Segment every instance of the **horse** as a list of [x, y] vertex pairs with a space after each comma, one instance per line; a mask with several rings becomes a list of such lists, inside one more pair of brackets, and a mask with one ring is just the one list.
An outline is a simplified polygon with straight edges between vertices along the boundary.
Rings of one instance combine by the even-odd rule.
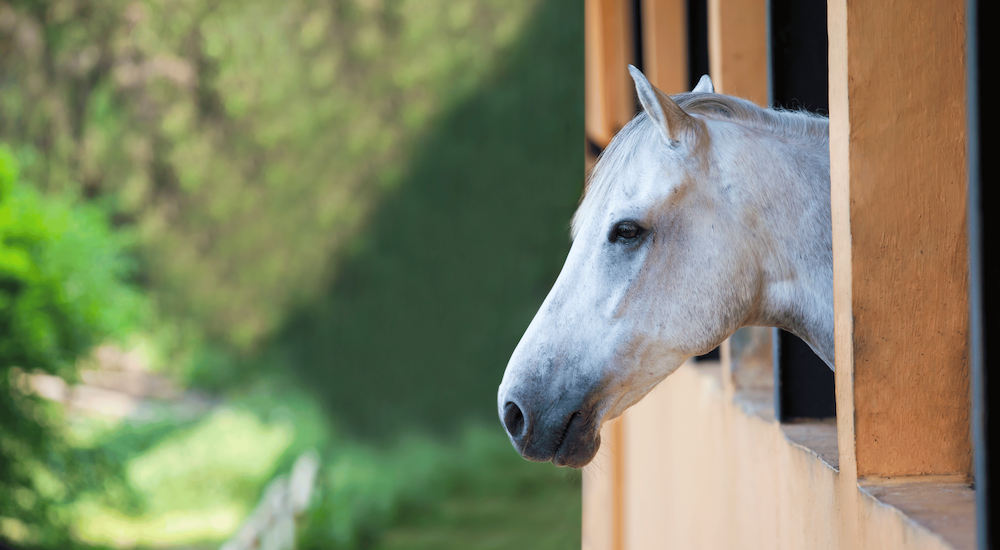
[[571, 227], [572, 244], [560, 274], [512, 354], [498, 390], [498, 413], [512, 444], [525, 459], [578, 468], [588, 464], [599, 450], [601, 425], [621, 415], [690, 357], [711, 351], [742, 326], [778, 326], [802, 338], [832, 370], [834, 354], [829, 142], [828, 119], [815, 114], [761, 108], [747, 100], [716, 93], [707, 74], [691, 92], [670, 96], [655, 88], [638, 69], [629, 66], [642, 110], [616, 134], [593, 168]]

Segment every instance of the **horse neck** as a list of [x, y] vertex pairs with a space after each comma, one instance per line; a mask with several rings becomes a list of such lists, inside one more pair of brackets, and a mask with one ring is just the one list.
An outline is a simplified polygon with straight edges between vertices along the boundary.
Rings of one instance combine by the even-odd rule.
[[805, 140], [790, 140], [771, 137], [756, 141], [746, 153], [752, 155], [751, 169], [733, 175], [748, 191], [744, 196], [744, 233], [759, 241], [752, 243], [760, 278], [758, 304], [745, 324], [781, 327], [802, 338], [833, 369], [832, 231], [830, 213], [829, 145], [827, 139]]

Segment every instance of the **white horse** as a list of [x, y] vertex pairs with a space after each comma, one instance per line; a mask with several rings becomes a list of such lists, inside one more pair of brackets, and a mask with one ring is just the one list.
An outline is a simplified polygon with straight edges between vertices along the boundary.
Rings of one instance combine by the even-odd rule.
[[805, 113], [767, 110], [741, 99], [715, 93], [707, 74], [692, 92], [670, 97], [651, 85], [638, 69], [630, 69], [643, 110], [616, 135], [597, 163], [572, 224], [573, 243], [560, 275], [511, 357], [498, 392], [499, 415], [515, 448], [527, 459], [580, 468], [591, 461], [599, 449], [601, 424], [620, 415], [690, 357], [708, 352], [744, 325], [781, 327], [802, 338], [833, 369], [832, 261], [828, 119]]

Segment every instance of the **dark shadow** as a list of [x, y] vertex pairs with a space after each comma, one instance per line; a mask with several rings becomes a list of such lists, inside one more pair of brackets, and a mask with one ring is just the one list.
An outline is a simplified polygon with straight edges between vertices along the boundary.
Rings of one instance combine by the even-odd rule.
[[324, 297], [292, 315], [272, 346], [323, 401], [333, 416], [354, 436], [382, 439], [408, 429], [445, 433], [474, 418], [496, 423], [496, 392], [507, 360], [558, 273], [569, 247], [568, 225], [583, 186], [583, 6], [575, 0], [543, 1], [520, 39], [501, 59], [481, 90], [444, 116], [425, 138], [400, 189], [381, 203], [355, 241]]

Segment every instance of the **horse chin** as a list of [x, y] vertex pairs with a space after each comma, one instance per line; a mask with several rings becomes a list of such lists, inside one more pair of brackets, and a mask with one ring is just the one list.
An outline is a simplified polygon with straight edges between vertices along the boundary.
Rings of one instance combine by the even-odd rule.
[[599, 429], [592, 415], [583, 416], [578, 414], [573, 416], [566, 427], [562, 440], [551, 460], [555, 466], [566, 466], [576, 468], [582, 468], [592, 461], [600, 447], [601, 441]]
[[600, 433], [584, 438], [579, 438], [575, 441], [571, 441], [567, 440], [552, 459], [552, 463], [557, 466], [563, 467], [582, 468], [592, 461], [600, 448], [601, 440]]

